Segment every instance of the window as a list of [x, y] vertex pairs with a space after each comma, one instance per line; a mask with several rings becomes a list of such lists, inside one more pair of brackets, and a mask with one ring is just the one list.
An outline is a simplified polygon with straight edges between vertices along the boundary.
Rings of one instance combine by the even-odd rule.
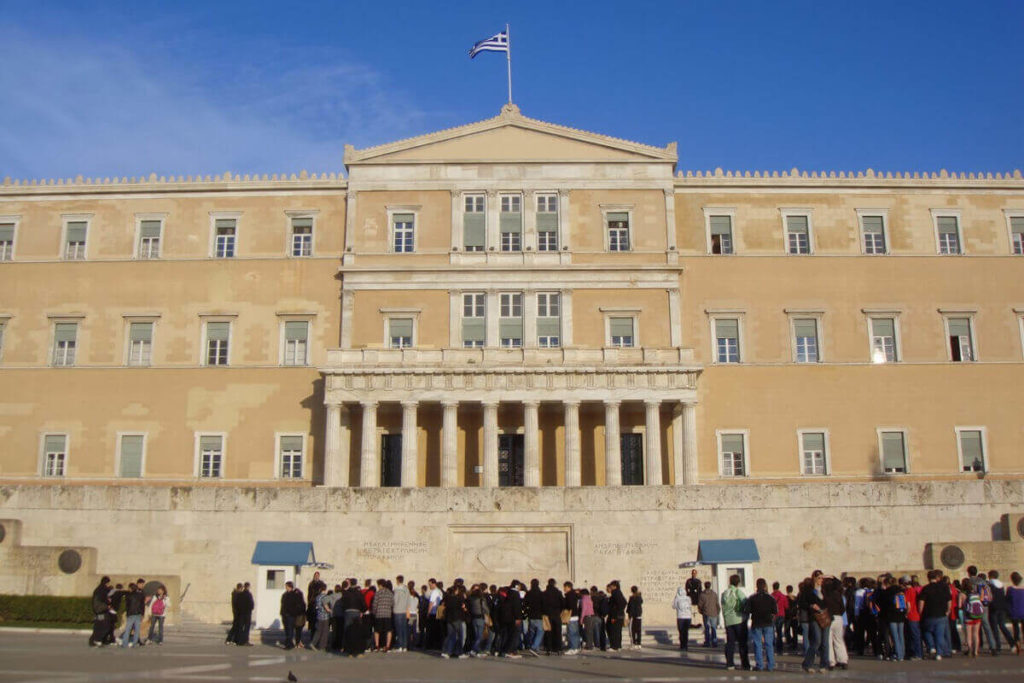
[[905, 432], [901, 430], [879, 430], [879, 439], [883, 473], [904, 473], [908, 472]]
[[938, 249], [938, 254], [949, 255], [955, 255], [962, 254], [961, 240], [959, 230], [959, 217], [956, 215], [944, 215], [936, 214], [934, 216], [936, 229]]
[[742, 477], [748, 475], [746, 452], [746, 433], [719, 433], [721, 475], [725, 477]]
[[862, 214], [860, 218], [862, 234], [863, 253], [869, 255], [880, 255], [887, 254], [885, 228], [884, 224], [885, 220], [884, 215], [872, 215]]
[[948, 332], [950, 359], [955, 362], [967, 362], [975, 360], [974, 347], [971, 328], [971, 319], [967, 317], [950, 317], [946, 320]]
[[558, 194], [542, 194], [537, 196], [537, 207], [536, 222], [538, 238], [538, 251], [558, 251], [558, 228], [559, 224], [558, 203]]
[[818, 321], [814, 318], [794, 318], [792, 322], [793, 327], [795, 350], [795, 363], [816, 363], [820, 361], [818, 330]]
[[223, 448], [224, 437], [220, 435], [199, 435], [198, 474], [199, 478], [218, 478], [222, 477], [223, 457], [224, 453]]
[[629, 251], [630, 247], [630, 216], [628, 212], [610, 212], [606, 214], [606, 220], [608, 235], [608, 247], [609, 251]]
[[206, 366], [227, 366], [229, 361], [230, 322], [224, 321], [207, 321], [206, 326]]
[[394, 253], [412, 253], [414, 249], [415, 219], [415, 214], [411, 213], [394, 213], [391, 218], [393, 239], [392, 244]]
[[7, 322], [7, 318], [3, 317], [0, 317], [0, 360], [3, 356], [4, 342], [4, 336], [6, 329]]
[[803, 475], [828, 475], [826, 452], [826, 434], [822, 431], [799, 431], [801, 454], [801, 470]]
[[713, 254], [733, 254], [732, 216], [728, 215], [709, 215], [710, 245], [710, 252]]
[[633, 347], [635, 343], [634, 325], [636, 320], [632, 317], [620, 317], [617, 316], [608, 318], [610, 346], [615, 347], [624, 348]]
[[986, 461], [986, 454], [984, 444], [984, 428], [961, 428], [956, 428], [960, 464], [962, 472], [987, 472]]
[[9, 261], [13, 260], [14, 250], [15, 222], [0, 221], [0, 261]]
[[57, 322], [54, 327], [53, 365], [57, 367], [70, 367], [75, 365], [78, 323], [74, 322]]
[[152, 356], [153, 322], [130, 322], [129, 329], [128, 366], [147, 366], [151, 365]]
[[235, 257], [236, 243], [237, 218], [215, 218], [215, 235], [214, 256], [217, 258], [231, 258]]
[[538, 346], [542, 348], [552, 348], [560, 346], [560, 292], [542, 292], [537, 294], [537, 324]]
[[279, 435], [279, 478], [289, 478], [300, 479], [303, 475], [303, 435]]
[[68, 220], [65, 225], [64, 259], [69, 260], [82, 260], [86, 258], [86, 243], [88, 227], [88, 221], [82, 220]]
[[486, 326], [486, 294], [481, 292], [463, 294], [462, 338], [464, 347], [481, 347], [485, 346]]
[[721, 363], [740, 363], [739, 331], [739, 320], [735, 318], [718, 318], [713, 320], [714, 329], [716, 362]]
[[142, 476], [143, 470], [144, 444], [145, 436], [140, 434], [126, 434], [120, 436], [119, 461], [119, 476], [126, 478], [138, 478]]
[[285, 586], [285, 570], [266, 570], [266, 588], [269, 590], [284, 590]]
[[160, 247], [162, 227], [162, 221], [158, 219], [144, 219], [139, 221], [137, 254], [139, 259], [155, 259], [160, 257]]
[[67, 436], [63, 434], [46, 434], [43, 438], [42, 474], [46, 477], [65, 477], [67, 458]]
[[295, 216], [291, 218], [291, 256], [296, 257], [307, 257], [312, 256], [313, 250], [313, 216]]
[[388, 326], [388, 344], [389, 348], [398, 349], [413, 347], [413, 318], [402, 318], [390, 318], [387, 320]]
[[804, 255], [811, 253], [810, 230], [809, 215], [789, 215], [784, 215], [786, 227], [787, 245], [788, 253]]
[[309, 325], [308, 321], [284, 321], [284, 351], [283, 364], [287, 366], [305, 366], [308, 362], [308, 347]]
[[521, 251], [522, 245], [522, 210], [521, 203], [523, 198], [519, 195], [500, 195], [500, 202], [499, 228], [500, 232], [500, 247], [502, 252], [512, 252]]
[[895, 326], [895, 318], [882, 317], [869, 319], [871, 330], [871, 363], [890, 363], [899, 361], [897, 349]]
[[523, 319], [522, 314], [523, 294], [518, 292], [499, 293], [499, 338], [501, 347], [517, 348], [523, 346]]
[[484, 251], [486, 239], [486, 199], [484, 195], [465, 195], [464, 200], [463, 229], [463, 244], [465, 251], [470, 252], [477, 252]]
[[[1024, 215], [1013, 215], [1008, 217], [1010, 228], [1011, 250], [1014, 255], [1024, 255]], [[0, 243], [0, 249], [2, 249], [2, 243]], [[1, 231], [3, 226], [0, 226]], [[1, 242], [3, 237], [0, 237]]]

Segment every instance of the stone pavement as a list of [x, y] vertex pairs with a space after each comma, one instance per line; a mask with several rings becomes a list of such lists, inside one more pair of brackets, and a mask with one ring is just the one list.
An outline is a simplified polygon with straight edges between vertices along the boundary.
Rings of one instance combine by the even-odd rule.
[[723, 653], [696, 648], [682, 656], [673, 645], [651, 645], [642, 650], [555, 657], [526, 657], [520, 660], [485, 659], [443, 660], [435, 654], [412, 653], [368, 654], [357, 660], [303, 650], [287, 652], [270, 644], [244, 648], [224, 645], [218, 632], [169, 629], [166, 645], [131, 649], [87, 647], [87, 635], [13, 632], [0, 629], [0, 683], [76, 683], [126, 681], [242, 681], [283, 683], [291, 670], [301, 683], [347, 681], [555, 681], [577, 683], [621, 680], [642, 683], [665, 683], [678, 680], [689, 681], [753, 682], [828, 679], [847, 681], [897, 680], [912, 683], [975, 681], [995, 682], [1024, 681], [1024, 657], [1007, 655], [969, 660], [960, 656], [951, 660], [886, 663], [868, 659], [853, 659], [850, 670], [812, 676], [802, 673], [796, 656], [784, 656], [776, 673], [725, 671]]

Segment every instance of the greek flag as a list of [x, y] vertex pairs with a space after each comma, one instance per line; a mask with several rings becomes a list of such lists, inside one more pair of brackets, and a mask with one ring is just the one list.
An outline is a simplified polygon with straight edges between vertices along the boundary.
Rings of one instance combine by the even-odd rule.
[[489, 38], [477, 42], [469, 51], [470, 58], [474, 58], [481, 52], [488, 51], [505, 52], [509, 52], [509, 43], [507, 31], [503, 31]]

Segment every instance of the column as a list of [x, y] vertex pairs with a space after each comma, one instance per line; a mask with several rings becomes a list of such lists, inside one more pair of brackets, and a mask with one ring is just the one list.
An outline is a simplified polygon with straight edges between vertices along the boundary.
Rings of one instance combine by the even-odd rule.
[[696, 412], [696, 405], [692, 403], [684, 403], [682, 412], [683, 430], [683, 484], [694, 485], [699, 483], [697, 443]]
[[458, 401], [443, 401], [442, 443], [441, 464], [441, 487], [457, 487], [457, 417]]
[[538, 412], [539, 402], [535, 400], [528, 400], [523, 402], [524, 410], [524, 430], [525, 434], [524, 441], [524, 486], [529, 487], [540, 487], [539, 435]]
[[605, 401], [605, 477], [607, 486], [621, 486], [621, 448], [619, 414], [620, 401]]
[[362, 428], [361, 451], [360, 482], [361, 487], [380, 487], [380, 475], [379, 470], [380, 458], [377, 435], [377, 413], [378, 403], [374, 401], [362, 401]]
[[498, 402], [494, 401], [484, 401], [483, 406], [483, 470], [482, 485], [486, 488], [493, 488], [499, 485], [498, 469], [498, 426], [497, 422]]
[[418, 401], [402, 401], [402, 450], [401, 487], [416, 487], [418, 480], [418, 464], [417, 417]]
[[662, 484], [660, 422], [660, 400], [645, 400], [646, 442], [646, 458], [645, 469], [647, 485], [653, 486]]
[[564, 433], [565, 441], [564, 445], [565, 459], [565, 487], [581, 487], [581, 464], [579, 415], [580, 401], [565, 401], [564, 406]]
[[683, 417], [684, 403], [680, 402], [672, 402], [672, 443], [671, 447], [672, 459], [672, 484], [677, 486], [684, 484], [684, 467], [683, 469], [684, 455]]
[[347, 485], [348, 469], [342, 471], [341, 462], [341, 403], [326, 403], [325, 443], [324, 452], [324, 469], [323, 486], [338, 487]]

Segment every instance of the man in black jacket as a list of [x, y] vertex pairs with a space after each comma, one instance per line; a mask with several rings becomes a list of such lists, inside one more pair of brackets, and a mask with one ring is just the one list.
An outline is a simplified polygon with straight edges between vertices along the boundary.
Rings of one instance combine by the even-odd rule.
[[236, 642], [239, 628], [238, 601], [238, 597], [241, 592], [243, 587], [242, 583], [237, 583], [231, 594], [230, 601], [232, 613], [232, 624], [225, 640], [225, 645], [231, 644]]
[[253, 644], [249, 640], [250, 631], [252, 619], [252, 613], [255, 607], [254, 598], [250, 590], [250, 583], [246, 582], [238, 593], [236, 598], [237, 610], [237, 618], [238, 627], [235, 633], [234, 643], [239, 646], [250, 646]]
[[613, 651], [619, 651], [621, 647], [622, 630], [625, 617], [625, 609], [627, 605], [627, 601], [621, 590], [620, 583], [616, 580], [608, 584], [608, 616], [607, 625], [609, 648]]
[[110, 578], [104, 575], [92, 595], [92, 609], [94, 616], [94, 622], [93, 631], [89, 639], [89, 645], [93, 647], [102, 645], [105, 641], [108, 633], [113, 630], [113, 621], [110, 617], [109, 610]]
[[769, 594], [766, 579], [758, 578], [756, 582], [756, 593], [748, 598], [747, 603], [751, 619], [751, 632], [750, 637], [753, 642], [755, 654], [756, 669], [762, 671], [773, 671], [775, 667], [774, 638], [775, 634], [774, 623], [778, 608], [776, 600]]
[[288, 581], [281, 599], [280, 613], [285, 631], [285, 639], [283, 645], [286, 650], [292, 649], [299, 644], [296, 623], [296, 619], [305, 614], [305, 602], [301, 591], [295, 588], [293, 582]]
[[543, 641], [544, 633], [543, 627], [544, 601], [543, 593], [539, 587], [539, 579], [533, 578], [531, 582], [531, 587], [526, 593], [523, 604], [529, 623], [526, 645], [530, 653], [539, 657], [539, 649]]
[[546, 634], [546, 651], [550, 654], [560, 654], [561, 650], [562, 635], [561, 612], [564, 607], [564, 597], [562, 592], [558, 589], [556, 579], [550, 578], [543, 594], [543, 604], [544, 614], [548, 619], [551, 628]]
[[145, 595], [137, 584], [131, 583], [125, 599], [125, 612], [126, 618], [125, 627], [121, 641], [121, 648], [135, 646], [139, 645], [141, 634], [141, 623], [145, 610]]
[[306, 596], [307, 603], [306, 612], [306, 622], [309, 626], [310, 634], [310, 643], [314, 642], [317, 623], [316, 611], [317, 597], [328, 589], [326, 585], [321, 579], [319, 571], [316, 571], [308, 585]]

